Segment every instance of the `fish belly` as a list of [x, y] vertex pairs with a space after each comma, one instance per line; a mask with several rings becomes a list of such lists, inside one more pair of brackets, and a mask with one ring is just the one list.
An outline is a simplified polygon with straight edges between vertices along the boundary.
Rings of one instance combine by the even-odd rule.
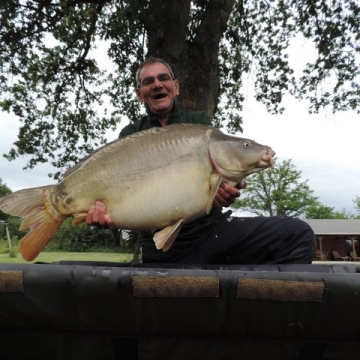
[[169, 225], [181, 219], [186, 223], [206, 213], [206, 208], [209, 196], [209, 175], [199, 171], [198, 167], [194, 164], [185, 164], [182, 166], [170, 166], [154, 171], [148, 171], [141, 181], [134, 182], [121, 190], [121, 195], [116, 200], [107, 202], [107, 212], [117, 226], [132, 229], [158, 229]]
[[209, 197], [212, 168], [208, 154], [209, 138], [204, 134], [196, 135], [186, 134], [182, 135], [164, 132], [163, 136], [153, 137], [136, 137], [127, 141], [121, 141], [90, 158], [86, 164], [63, 180], [59, 185], [57, 189], [63, 211], [71, 215], [88, 211], [89, 207], [99, 200], [105, 203], [108, 214], [119, 228], [142, 230], [160, 229], [181, 219], [188, 222], [206, 213], [206, 208]]

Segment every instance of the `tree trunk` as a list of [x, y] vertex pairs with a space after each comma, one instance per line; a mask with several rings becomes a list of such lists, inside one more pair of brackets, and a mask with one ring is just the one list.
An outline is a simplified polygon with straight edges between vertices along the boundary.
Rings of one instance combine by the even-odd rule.
[[149, 39], [149, 50], [148, 55], [162, 58], [170, 64], [180, 82], [180, 94], [179, 98], [181, 107], [191, 110], [202, 110], [211, 116], [215, 113], [220, 93], [219, 70], [219, 43], [222, 36], [233, 7], [234, 0], [224, 0], [202, 1], [205, 8], [196, 31], [190, 39], [188, 27], [191, 0], [152, 0], [150, 5], [157, 19], [150, 19], [145, 25]]

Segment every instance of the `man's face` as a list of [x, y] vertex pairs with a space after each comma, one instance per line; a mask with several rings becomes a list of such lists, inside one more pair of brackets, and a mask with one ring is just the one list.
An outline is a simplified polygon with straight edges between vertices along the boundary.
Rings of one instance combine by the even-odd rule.
[[173, 80], [167, 67], [163, 63], [146, 64], [140, 71], [139, 77], [141, 85], [135, 90], [139, 101], [145, 103], [152, 114], [160, 116], [167, 116], [171, 113], [173, 106], [175, 96], [179, 94], [179, 85], [177, 80]]

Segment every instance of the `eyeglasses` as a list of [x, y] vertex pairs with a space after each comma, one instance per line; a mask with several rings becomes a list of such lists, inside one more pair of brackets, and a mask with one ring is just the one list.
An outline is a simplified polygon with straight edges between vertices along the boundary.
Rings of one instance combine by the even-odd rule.
[[163, 82], [167, 82], [173, 79], [173, 78], [170, 74], [166, 73], [162, 73], [160, 74], [159, 74], [155, 77], [152, 76], [146, 77], [141, 80], [140, 78], [139, 80], [139, 84], [142, 86], [149, 86], [155, 83], [155, 78], [159, 81], [163, 83]]

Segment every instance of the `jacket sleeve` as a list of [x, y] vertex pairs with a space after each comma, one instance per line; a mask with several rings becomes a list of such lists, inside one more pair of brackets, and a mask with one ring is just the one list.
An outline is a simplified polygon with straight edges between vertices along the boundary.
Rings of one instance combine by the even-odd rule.
[[119, 138], [130, 135], [138, 131], [136, 129], [133, 125], [134, 124], [130, 124], [126, 126], [120, 131], [119, 136]]
[[212, 119], [204, 112], [202, 112], [201, 117], [201, 124], [212, 126], [213, 126], [212, 121]]

